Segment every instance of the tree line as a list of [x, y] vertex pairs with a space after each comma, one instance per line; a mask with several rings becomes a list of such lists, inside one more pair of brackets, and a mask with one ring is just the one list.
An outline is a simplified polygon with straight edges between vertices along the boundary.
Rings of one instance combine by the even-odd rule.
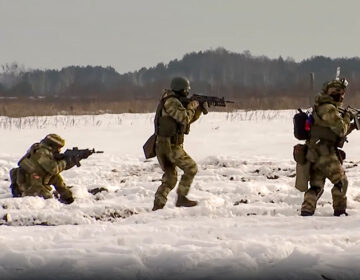
[[[310, 96], [313, 92], [321, 89], [322, 83], [334, 78], [337, 66], [341, 66], [341, 75], [347, 78], [349, 82], [349, 92], [355, 96], [360, 92], [360, 58], [339, 58], [333, 59], [322, 56], [315, 56], [297, 63], [291, 58], [283, 58], [271, 59], [265, 56], [254, 56], [249, 52], [237, 53], [218, 48], [219, 49], [188, 53], [179, 60], [175, 59], [166, 64], [160, 63], [150, 68], [142, 68], [138, 71], [121, 74], [111, 67], [89, 66], [84, 67], [76, 66], [65, 67], [60, 70], [26, 70], [16, 64], [9, 64], [3, 65], [0, 74], [0, 97], [40, 97], [79, 99], [96, 98], [118, 100], [133, 100], [137, 99], [152, 100], [158, 99], [163, 88], [168, 88], [172, 77], [177, 76], [186, 76], [191, 82], [192, 91], [209, 95], [222, 96], [236, 100], [240, 100], [249, 98], [296, 97]], [[315, 78], [313, 85], [310, 78], [312, 72]]]

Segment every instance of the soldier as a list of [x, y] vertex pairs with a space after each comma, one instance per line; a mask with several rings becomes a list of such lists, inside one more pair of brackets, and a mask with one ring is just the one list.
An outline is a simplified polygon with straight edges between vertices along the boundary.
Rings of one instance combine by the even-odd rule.
[[[189, 133], [190, 125], [200, 117], [202, 110], [202, 106], [206, 107], [206, 103], [199, 107], [199, 102], [194, 100], [189, 102], [186, 98], [189, 94], [190, 86], [188, 79], [181, 77], [177, 77], [172, 79], [170, 86], [172, 90], [164, 90], [155, 117], [156, 149], [156, 155], [160, 165], [164, 173], [162, 177], [162, 183], [156, 191], [154, 202], [153, 211], [163, 208], [167, 201], [168, 194], [175, 186], [177, 182], [177, 175], [176, 166], [184, 171], [177, 189], [177, 196], [176, 207], [192, 207], [197, 205], [197, 202], [190, 200], [186, 197], [189, 191], [192, 181], [198, 170], [196, 163], [183, 149], [184, 135]], [[187, 100], [186, 104], [183, 100]]]
[[60, 200], [62, 203], [69, 204], [74, 201], [71, 190], [66, 185], [60, 175], [61, 171], [68, 169], [74, 166], [76, 164], [70, 158], [64, 159], [57, 159], [56, 156], [64, 145], [65, 141], [59, 136], [55, 134], [49, 134], [38, 143], [33, 144], [22, 158], [18, 162], [18, 168], [14, 168], [10, 170], [11, 185], [10, 186], [13, 197], [32, 196], [39, 196], [45, 198], [43, 199], [53, 198], [52, 189], [51, 185], [53, 185], [60, 196]]
[[338, 109], [342, 104], [348, 82], [344, 79], [336, 79], [324, 84], [322, 92], [315, 97], [315, 102], [312, 115], [314, 121], [310, 133], [310, 139], [306, 143], [308, 150], [305, 158], [310, 161], [310, 187], [305, 193], [301, 209], [301, 216], [312, 216], [315, 211], [317, 202], [324, 190], [325, 179], [328, 178], [334, 185], [331, 191], [333, 200], [334, 216], [346, 215], [347, 200], [346, 193], [348, 185], [348, 181], [342, 166], [342, 162], [344, 155], [343, 151], [339, 150], [338, 147], [342, 147], [345, 138], [355, 127], [350, 122], [350, 115], [347, 111], [343, 115], [339, 113]]

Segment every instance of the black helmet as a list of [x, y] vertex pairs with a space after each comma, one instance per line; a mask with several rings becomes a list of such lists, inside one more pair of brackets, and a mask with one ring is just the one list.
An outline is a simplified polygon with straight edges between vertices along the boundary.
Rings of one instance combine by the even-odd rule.
[[191, 88], [190, 87], [190, 83], [188, 79], [183, 77], [174, 77], [171, 82], [170, 89], [176, 93], [185, 94], [183, 95], [188, 95], [189, 92]]

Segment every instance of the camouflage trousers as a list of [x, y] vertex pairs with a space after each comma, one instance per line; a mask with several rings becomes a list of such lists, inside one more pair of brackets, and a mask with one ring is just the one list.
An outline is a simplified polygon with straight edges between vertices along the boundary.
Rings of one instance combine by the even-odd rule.
[[168, 194], [176, 185], [177, 181], [177, 174], [176, 167], [180, 168], [183, 172], [183, 174], [178, 185], [177, 193], [181, 195], [186, 196], [188, 193], [194, 177], [198, 170], [197, 166], [195, 162], [184, 150], [182, 145], [176, 145], [170, 143], [170, 139], [166, 137], [157, 137], [156, 150], [157, 158], [161, 167], [164, 172], [162, 179], [162, 183], [157, 190], [155, 196], [155, 201], [163, 205], [167, 204], [166, 203]]
[[337, 154], [335, 147], [329, 146], [320, 146], [315, 149], [310, 150], [310, 153], [314, 153], [317, 155], [314, 160], [312, 160], [310, 172], [310, 183], [311, 187], [304, 193], [304, 200], [301, 209], [303, 211], [314, 213], [316, 208], [317, 201], [321, 196], [323, 192], [326, 178], [330, 180], [334, 185], [331, 191], [332, 195], [334, 211], [346, 210], [347, 204], [347, 199], [346, 194], [348, 185], [348, 181], [343, 168]]
[[14, 196], [38, 196], [42, 197], [46, 199], [53, 197], [51, 184], [53, 185], [59, 194], [64, 197], [68, 197], [72, 196], [71, 192], [68, 188], [59, 174], [55, 175], [49, 175], [45, 178], [38, 175], [34, 173], [30, 174], [24, 171], [20, 168], [14, 168], [10, 170], [11, 188]]

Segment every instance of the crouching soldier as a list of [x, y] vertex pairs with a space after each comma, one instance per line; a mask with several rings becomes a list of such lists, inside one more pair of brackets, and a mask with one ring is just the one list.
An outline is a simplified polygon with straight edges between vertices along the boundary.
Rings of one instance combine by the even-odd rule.
[[198, 119], [202, 112], [202, 108], [206, 108], [207, 104], [199, 104], [197, 100], [190, 101], [186, 98], [189, 94], [190, 84], [186, 78], [180, 77], [172, 78], [171, 85], [171, 90], [165, 90], [162, 95], [156, 114], [155, 119], [156, 147], [156, 155], [160, 165], [164, 173], [162, 177], [162, 183], [156, 191], [154, 202], [153, 211], [161, 209], [165, 206], [169, 192], [174, 188], [177, 182], [177, 175], [176, 166], [184, 172], [178, 185], [176, 207], [192, 207], [197, 205], [196, 201], [189, 200], [187, 197], [192, 181], [198, 170], [196, 162], [183, 150], [184, 134], [189, 134], [190, 124]]
[[61, 137], [55, 134], [49, 134], [38, 143], [33, 144], [22, 158], [18, 162], [18, 168], [14, 168], [10, 170], [11, 185], [10, 186], [13, 197], [32, 196], [37, 196], [45, 198], [43, 199], [53, 198], [52, 189], [51, 185], [55, 187], [56, 191], [60, 197], [59, 199], [62, 203], [69, 204], [74, 201], [71, 190], [66, 185], [60, 175], [61, 172], [74, 166], [74, 163], [67, 159], [57, 159], [56, 155], [58, 155], [65, 142]]
[[325, 179], [327, 178], [332, 182], [333, 186], [332, 191], [333, 207], [335, 216], [346, 215], [347, 201], [346, 193], [348, 185], [348, 181], [342, 166], [342, 161], [344, 157], [344, 152], [338, 149], [342, 146], [346, 136], [356, 127], [350, 123], [350, 114], [347, 112], [341, 114], [338, 109], [342, 104], [348, 82], [344, 79], [336, 79], [325, 84], [321, 93], [316, 96], [312, 114], [313, 120], [313, 124], [310, 131], [310, 139], [306, 140], [307, 150], [306, 158], [310, 163], [310, 187], [305, 193], [301, 209], [301, 216], [310, 216], [314, 214], [317, 202], [324, 190]]

